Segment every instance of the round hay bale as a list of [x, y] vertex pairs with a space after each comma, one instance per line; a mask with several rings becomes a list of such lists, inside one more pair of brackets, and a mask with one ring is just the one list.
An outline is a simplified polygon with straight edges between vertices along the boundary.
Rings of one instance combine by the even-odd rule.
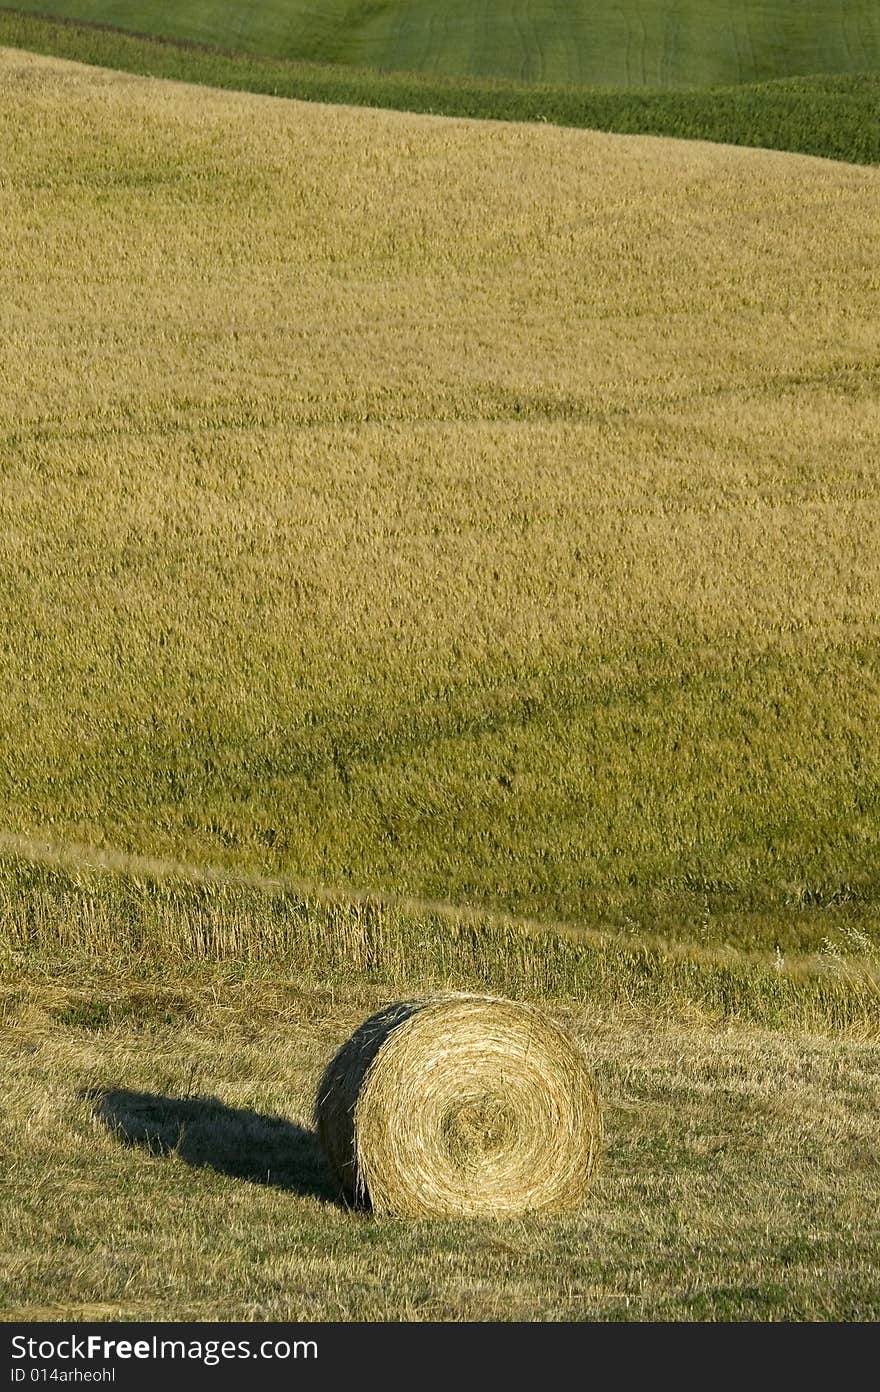
[[320, 1139], [349, 1197], [378, 1213], [409, 1217], [505, 1216], [570, 1210], [581, 1205], [599, 1158], [601, 1121], [596, 1091], [580, 1048], [565, 1031], [535, 1008], [507, 1000], [478, 996], [447, 996], [390, 1005], [361, 1025], [328, 1065], [317, 1092], [316, 1121]]

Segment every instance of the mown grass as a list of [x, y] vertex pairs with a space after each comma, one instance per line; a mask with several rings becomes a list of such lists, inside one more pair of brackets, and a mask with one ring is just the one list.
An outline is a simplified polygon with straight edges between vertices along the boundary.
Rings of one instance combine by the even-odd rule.
[[310, 1123], [314, 1090], [325, 1060], [358, 1021], [387, 998], [387, 990], [349, 972], [341, 986], [307, 986], [291, 965], [205, 964], [131, 976], [98, 962], [47, 960], [43, 971], [33, 957], [0, 982], [0, 1166], [0, 1317], [7, 1319], [643, 1319], [874, 1320], [880, 1312], [880, 1179], [876, 1143], [878, 1048], [875, 1041], [705, 1025], [673, 1011], [662, 1017], [599, 995], [550, 1007], [584, 1039], [602, 1095], [607, 1139], [600, 1176], [584, 1212], [555, 1220], [508, 1223], [412, 1223], [376, 1219], [342, 1208]]
[[[152, 870], [111, 869], [0, 859], [0, 1319], [478, 1319], [875, 1319], [880, 1308], [880, 1173], [875, 1139], [880, 1057], [876, 944], [867, 938], [854, 958], [845, 933], [837, 935], [838, 959], [794, 962], [595, 936], [569, 939], [508, 922], [301, 896], [284, 888]], [[478, 1223], [381, 1221], [343, 1206], [311, 1125], [314, 1090], [326, 1060], [359, 1020], [395, 996], [447, 988], [498, 991], [540, 1002], [582, 1038], [600, 1089], [607, 1135], [599, 1178], [584, 1212], [548, 1221]]]
[[481, 905], [548, 921], [601, 922], [718, 941], [722, 922], [743, 946], [813, 951], [827, 931], [823, 913], [847, 904], [860, 922], [876, 914], [880, 799], [877, 478], [878, 175], [874, 171], [716, 147], [292, 104], [115, 75], [5, 51], [2, 58], [4, 335], [0, 356], [0, 643], [1, 796], [7, 830], [367, 890]]
[[[546, 123], [624, 133], [644, 133], [801, 152], [854, 163], [880, 164], [880, 75], [866, 48], [861, 71], [827, 71], [827, 56], [795, 77], [762, 76], [762, 80], [723, 85], [717, 73], [705, 87], [664, 90], [648, 85], [616, 88], [605, 71], [595, 86], [538, 81], [442, 77], [430, 72], [386, 72], [211, 48], [224, 37], [220, 28], [205, 33], [209, 45], [178, 42], [0, 9], [0, 44], [135, 73], [304, 100], [390, 108], [471, 118]], [[181, 9], [163, 7], [158, 21], [166, 37]], [[116, 5], [113, 12], [118, 22], [136, 23]], [[227, 40], [241, 47], [241, 33]]]

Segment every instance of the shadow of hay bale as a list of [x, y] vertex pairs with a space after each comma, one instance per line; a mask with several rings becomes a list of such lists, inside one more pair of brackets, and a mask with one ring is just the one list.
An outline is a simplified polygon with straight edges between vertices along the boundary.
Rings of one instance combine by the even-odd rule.
[[95, 1116], [122, 1144], [141, 1148], [158, 1157], [175, 1156], [194, 1168], [209, 1168], [230, 1177], [340, 1204], [340, 1186], [331, 1173], [315, 1133], [282, 1118], [230, 1107], [215, 1097], [178, 1097], [119, 1089], [90, 1089], [83, 1095], [95, 1104]]

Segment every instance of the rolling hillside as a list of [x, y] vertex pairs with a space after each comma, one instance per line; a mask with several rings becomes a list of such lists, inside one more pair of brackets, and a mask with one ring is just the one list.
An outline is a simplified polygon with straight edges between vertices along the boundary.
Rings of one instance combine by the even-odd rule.
[[128, 77], [2, 52], [3, 225], [0, 546], [2, 800], [6, 831], [500, 908], [540, 918], [661, 929], [679, 937], [811, 949], [826, 935], [828, 914], [876, 911], [880, 789], [878, 627], [878, 173], [772, 153], [289, 103]]
[[[876, 1320], [880, 1306], [877, 875], [880, 834], [879, 171], [764, 151], [292, 102], [140, 78], [0, 48], [0, 304], [0, 1320]], [[440, 989], [490, 991], [536, 1002], [581, 1038], [600, 1091], [606, 1137], [598, 1180], [582, 1209], [551, 1220], [404, 1222], [344, 1207], [313, 1130], [314, 1093], [327, 1060], [359, 1021], [384, 1002]]]
[[132, 73], [310, 101], [367, 106], [480, 119], [544, 123], [626, 133], [654, 134], [800, 152], [856, 163], [880, 164], [880, 73], [831, 74], [679, 89], [614, 88], [493, 78], [454, 78], [425, 73], [404, 73], [237, 52], [164, 37], [146, 37], [115, 28], [40, 17], [0, 8], [0, 44]]
[[247, 5], [229, 0], [187, 0], [170, 7], [155, 0], [19, 0], [16, 8], [24, 12], [111, 25], [133, 31], [268, 56], [459, 77], [489, 77], [629, 89], [659, 89], [760, 82], [783, 77], [880, 71], [880, 13], [872, 0], [766, 0], [758, 6], [748, 0], [540, 0], [358, 0], [325, 0], [319, 7], [307, 0], [265, 0]]

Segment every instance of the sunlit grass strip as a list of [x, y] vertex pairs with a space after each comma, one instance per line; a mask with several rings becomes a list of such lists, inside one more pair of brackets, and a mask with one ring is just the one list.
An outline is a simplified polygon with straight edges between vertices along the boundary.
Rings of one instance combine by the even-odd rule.
[[763, 83], [679, 91], [622, 91], [489, 80], [436, 78], [234, 54], [202, 46], [151, 38], [109, 28], [39, 19], [4, 8], [0, 12], [0, 44], [133, 73], [302, 100], [376, 107], [470, 118], [535, 122], [623, 133], [653, 134], [792, 151], [863, 164], [880, 164], [880, 77], [874, 74], [783, 79]]

